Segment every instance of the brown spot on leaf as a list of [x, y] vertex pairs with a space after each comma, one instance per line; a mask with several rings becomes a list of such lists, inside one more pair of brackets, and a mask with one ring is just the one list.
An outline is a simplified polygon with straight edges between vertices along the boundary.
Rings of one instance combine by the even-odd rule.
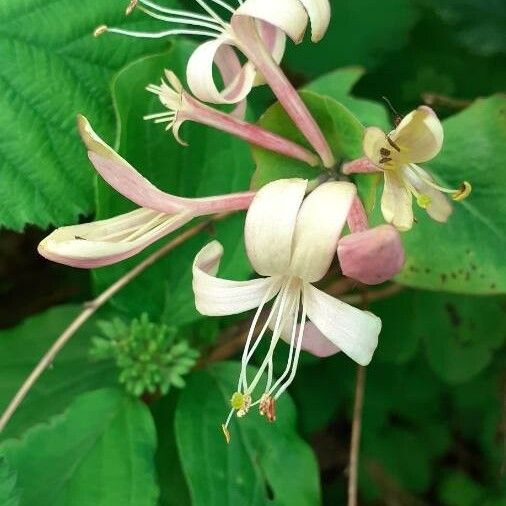
[[459, 327], [461, 325], [462, 321], [462, 320], [458, 312], [456, 307], [452, 304], [450, 303], [445, 303], [445, 308], [448, 314], [450, 321], [451, 325], [455, 327]]

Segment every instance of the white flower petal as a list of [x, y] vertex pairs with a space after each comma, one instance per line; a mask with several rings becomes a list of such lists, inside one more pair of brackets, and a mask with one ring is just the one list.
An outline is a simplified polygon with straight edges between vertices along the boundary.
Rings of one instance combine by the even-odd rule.
[[154, 242], [190, 221], [193, 216], [186, 214], [167, 215], [148, 209], [143, 208], [112, 218], [89, 223], [58, 228], [40, 242], [38, 249], [39, 253], [47, 259], [70, 266], [84, 268], [93, 268], [112, 264], [131, 257]]
[[205, 246], [197, 255], [193, 265], [193, 288], [195, 296], [195, 304], [198, 311], [202, 314], [210, 316], [217, 316], [237, 314], [258, 307], [270, 291], [267, 300], [273, 299], [279, 289], [279, 279], [273, 278], [261, 278], [248, 281], [234, 281], [219, 278], [215, 276], [218, 270], [220, 261], [223, 254], [223, 246], [217, 241], [213, 241]]
[[318, 42], [324, 35], [329, 25], [331, 12], [330, 5], [328, 0], [300, 0], [308, 14], [310, 19], [312, 35], [310, 39], [314, 42]]
[[246, 217], [245, 230], [245, 240], [248, 256], [253, 267], [260, 275], [269, 276], [282, 275], [288, 272], [292, 250], [292, 243], [297, 217], [307, 186], [307, 180], [293, 178], [278, 180], [267, 184], [258, 191], [251, 204]]
[[336, 252], [338, 240], [356, 194], [356, 188], [352, 183], [344, 182], [329, 182], [321, 185], [308, 195], [301, 206], [297, 219], [293, 244], [293, 252], [290, 267], [290, 273], [300, 277], [306, 281], [313, 282], [317, 281], [324, 276], [328, 269]]
[[[434, 188], [424, 181], [421, 178], [410, 166], [405, 166], [401, 169], [403, 174], [417, 191], [421, 194], [429, 197], [430, 201], [426, 208], [426, 210], [430, 217], [439, 222], [446, 222], [448, 218], [451, 214], [453, 209], [449, 200], [444, 193]], [[427, 180], [432, 181], [433, 179], [427, 172], [420, 167], [415, 166], [415, 169]]]
[[381, 208], [384, 218], [388, 223], [392, 223], [396, 228], [402, 231], [408, 230], [412, 227], [413, 221], [412, 198], [411, 192], [407, 189], [401, 180], [395, 172], [386, 170], [384, 173], [384, 187], [381, 202]]
[[236, 24], [242, 22], [241, 17], [247, 17], [262, 20], [275, 26], [288, 35], [296, 44], [302, 40], [308, 21], [308, 15], [299, 0], [246, 0], [236, 11], [232, 18], [231, 22], [233, 29]]
[[377, 346], [379, 333], [381, 329], [381, 320], [371, 313], [353, 307], [321, 291], [307, 283], [304, 289], [304, 296], [308, 317], [323, 334], [336, 346], [352, 359], [361, 365], [368, 365]]
[[383, 158], [380, 152], [381, 148], [387, 147], [387, 139], [386, 135], [382, 130], [377, 127], [369, 127], [365, 129], [363, 141], [363, 147], [364, 153], [368, 159], [372, 161], [374, 164], [379, 166], [380, 159]]
[[[186, 72], [188, 86], [194, 95], [199, 99], [205, 102], [220, 104], [230, 104], [240, 102], [247, 96], [253, 85], [256, 72], [254, 66], [248, 62], [238, 69], [238, 62], [231, 57], [230, 50], [223, 47], [231, 44], [230, 38], [220, 37], [215, 40], [211, 40], [198, 46], [192, 54], [188, 62]], [[219, 91], [214, 81], [213, 68], [215, 63], [220, 67], [226, 86], [224, 90]], [[230, 70], [224, 71], [225, 61], [230, 65]]]
[[407, 115], [397, 127], [390, 137], [401, 149], [406, 151], [405, 156], [410, 162], [417, 163], [421, 163], [429, 160], [435, 157], [441, 149], [443, 143], [444, 135], [443, 128], [437, 116], [432, 109], [426, 106], [421, 106]]

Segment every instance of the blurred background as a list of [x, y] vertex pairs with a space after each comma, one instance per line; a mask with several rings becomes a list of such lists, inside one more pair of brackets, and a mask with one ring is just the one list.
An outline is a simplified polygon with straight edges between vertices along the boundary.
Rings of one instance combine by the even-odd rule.
[[[89, 35], [95, 26], [109, 19], [121, 19], [124, 5], [112, 0], [98, 9], [99, 3], [91, 0], [77, 3], [15, 0], [0, 7], [0, 215], [0, 407], [5, 406], [22, 379], [79, 308], [117, 276], [113, 270], [103, 276], [50, 263], [36, 254], [37, 243], [54, 227], [107, 214], [107, 198], [95, 198], [104, 188], [96, 183], [74, 129], [75, 113], [88, 111], [107, 141], [115, 138], [115, 117], [109, 84], [121, 68], [140, 57], [166, 50], [168, 41], [135, 41], [113, 37], [94, 40]], [[437, 292], [408, 288], [369, 307], [384, 320], [380, 348], [367, 372], [360, 465], [359, 504], [395, 506], [505, 506], [506, 502], [506, 380], [504, 340], [506, 336], [506, 299], [502, 293], [482, 295], [447, 293], [443, 288]], [[383, 97], [402, 115], [425, 102], [444, 119], [464, 111], [475, 99], [506, 92], [506, 1], [496, 0], [332, 0], [333, 16], [327, 36], [318, 44], [290, 45], [282, 66], [295, 84], [302, 86], [330, 71], [346, 68], [352, 97], [378, 102], [394, 118]], [[266, 503], [308, 506], [345, 504], [347, 467], [356, 365], [339, 355], [321, 361], [304, 355], [295, 384], [289, 389], [297, 410], [297, 432], [312, 447], [318, 466], [322, 499]], [[145, 398], [158, 429], [159, 445], [156, 460], [163, 505], [201, 504], [190, 500], [172, 435], [162, 431], [172, 424], [178, 398], [186, 389], [171, 388], [168, 395], [153, 402]], [[4, 436], [21, 437], [27, 428], [63, 410], [78, 394], [102, 385], [79, 376], [65, 393], [53, 383], [44, 383], [12, 422]], [[145, 290], [134, 302], [126, 300], [133, 291], [109, 304], [97, 319], [140, 317], [145, 310], [155, 323], [168, 321], [167, 310], [150, 311], [157, 299], [150, 294], [151, 278], [146, 278], [131, 290]], [[103, 333], [93, 320], [81, 333], [79, 344], [63, 355], [62, 375], [82, 366], [77, 357], [88, 357], [91, 338]], [[180, 327], [190, 343], [215, 336], [236, 321], [221, 321], [220, 328], [206, 320]], [[274, 100], [267, 89], [257, 89], [251, 98], [251, 114], [258, 117]], [[489, 155], [497, 161], [498, 182], [504, 182], [504, 152]], [[103, 385], [114, 385], [117, 374], [114, 367], [103, 373]], [[468, 131], [470, 145], [476, 132]]]

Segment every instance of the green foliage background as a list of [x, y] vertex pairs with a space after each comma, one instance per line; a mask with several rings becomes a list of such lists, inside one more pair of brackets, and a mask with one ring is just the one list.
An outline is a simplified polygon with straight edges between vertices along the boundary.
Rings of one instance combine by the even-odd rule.
[[[380, 344], [367, 373], [360, 472], [360, 505], [505, 506], [506, 377], [504, 343], [506, 331], [506, 169], [505, 2], [473, 0], [332, 0], [333, 16], [327, 36], [318, 44], [289, 45], [283, 66], [326, 132], [338, 160], [360, 156], [361, 125], [388, 128], [393, 118], [381, 97], [386, 96], [402, 115], [427, 100], [444, 120], [446, 141], [443, 151], [428, 167], [444, 184], [455, 185], [465, 178], [473, 183], [472, 197], [456, 207], [448, 225], [431, 222], [420, 212], [412, 232], [404, 235], [407, 263], [397, 280], [405, 289], [369, 307], [384, 320]], [[255, 413], [232, 425], [233, 442], [227, 447], [219, 431], [238, 370], [237, 359], [200, 366], [185, 377], [186, 386], [163, 395], [134, 397], [121, 388], [114, 360], [90, 360], [91, 341], [100, 331], [96, 321], [118, 318], [130, 322], [146, 312], [153, 323], [168, 325], [178, 340], [186, 342], [204, 357], [238, 322], [237, 318], [205, 319], [194, 310], [190, 266], [195, 252], [212, 238], [219, 238], [226, 250], [221, 272], [226, 277], [246, 280], [251, 273], [241, 236], [244, 216], [236, 215], [195, 236], [128, 285], [73, 338], [31, 392], [0, 438], [0, 506], [98, 506], [275, 505], [308, 506], [345, 504], [350, 423], [356, 368], [342, 353], [324, 360], [304, 355], [295, 382], [279, 404], [278, 422], [270, 426]], [[90, 299], [156, 249], [157, 244], [131, 260], [89, 273], [49, 264], [35, 255], [36, 243], [53, 227], [112, 216], [130, 209], [132, 204], [95, 177], [74, 128], [76, 113], [85, 113], [100, 134], [157, 186], [180, 196], [201, 196], [243, 190], [275, 178], [295, 175], [314, 177], [318, 172], [198, 125], [186, 124], [181, 131], [190, 148], [182, 148], [157, 125], [142, 121], [142, 116], [160, 109], [144, 87], [158, 80], [165, 66], [181, 75], [195, 40], [146, 41], [110, 36], [94, 39], [90, 33], [101, 23], [131, 28], [153, 26], [141, 15], [123, 17], [123, 1], [14, 0], [0, 3], [0, 309], [0, 412], [54, 339]], [[303, 143], [265, 87], [251, 93], [248, 118]], [[356, 178], [361, 193], [370, 205], [372, 220], [380, 221], [375, 186], [369, 178]]]

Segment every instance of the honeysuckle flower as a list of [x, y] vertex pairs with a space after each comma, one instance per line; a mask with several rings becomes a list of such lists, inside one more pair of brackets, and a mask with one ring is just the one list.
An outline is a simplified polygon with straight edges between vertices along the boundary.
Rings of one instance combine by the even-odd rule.
[[[222, 11], [230, 14], [230, 20], [226, 21], [206, 0], [194, 0], [207, 14], [198, 14], [190, 11], [166, 8], [148, 0], [132, 0], [127, 9], [127, 14], [133, 11], [136, 7], [156, 19], [181, 26], [157, 32], [135, 32], [101, 25], [95, 32], [96, 36], [108, 32], [139, 37], [156, 38], [180, 34], [197, 35], [212, 38], [197, 47], [188, 61], [186, 74], [188, 85], [193, 95], [204, 102], [219, 104], [240, 104], [234, 113], [239, 114], [244, 111], [244, 100], [254, 85], [267, 82], [289, 115], [316, 151], [326, 167], [331, 167], [335, 162], [332, 152], [314, 119], [278, 65], [283, 57], [287, 35], [296, 43], [301, 42], [309, 20], [311, 24], [312, 40], [316, 42], [322, 38], [330, 22], [330, 6], [328, 0], [254, 0], [240, 1], [236, 9], [223, 0], [210, 0]], [[224, 86], [220, 89], [215, 81], [214, 66], [218, 69]], [[243, 65], [235, 49], [247, 57], [247, 61]]]
[[[357, 309], [321, 291], [313, 285], [325, 275], [335, 254], [338, 241], [356, 193], [354, 184], [343, 182], [328, 182], [321, 185], [305, 197], [308, 182], [300, 179], [287, 179], [269, 183], [258, 191], [247, 213], [245, 228], [245, 240], [248, 257], [255, 271], [262, 277], [247, 281], [232, 281], [216, 277], [224, 248], [216, 241], [211, 242], [197, 254], [193, 267], [193, 285], [196, 307], [201, 314], [212, 316], [231, 315], [257, 308], [245, 345], [237, 388], [231, 400], [232, 409], [223, 428], [228, 441], [228, 424], [234, 412], [239, 416], [245, 415], [252, 406], [258, 405], [261, 413], [272, 419], [274, 415], [274, 404], [294, 379], [301, 350], [305, 349], [320, 355], [334, 353], [339, 349], [361, 365], [368, 364], [376, 347], [381, 325], [380, 319], [368, 312]], [[253, 354], [265, 336], [269, 327], [273, 329], [268, 351], [254, 378], [247, 378], [247, 367]], [[286, 340], [290, 346], [288, 361], [284, 371], [276, 381], [273, 377], [273, 354], [280, 339]], [[275, 299], [263, 323], [257, 339], [252, 338], [267, 303]], [[267, 378], [263, 389], [258, 386], [266, 370]]]
[[363, 144], [364, 152], [370, 163], [365, 160], [361, 160], [347, 164], [344, 168], [344, 173], [382, 171], [384, 175], [384, 187], [381, 204], [382, 213], [386, 221], [393, 224], [400, 230], [409, 230], [413, 223], [412, 195], [414, 195], [419, 206], [425, 209], [431, 218], [440, 222], [446, 222], [453, 209], [444, 194], [450, 194], [453, 200], [459, 201], [467, 197], [471, 190], [471, 185], [466, 181], [457, 189], [450, 189], [437, 184], [431, 176], [417, 164], [429, 161], [435, 157], [441, 149], [443, 141], [443, 127], [433, 110], [426, 106], [422, 106], [407, 115], [392, 132], [386, 134], [377, 127], [366, 128]]
[[133, 211], [108, 219], [82, 224], [58, 228], [40, 242], [38, 250], [41, 255], [53, 261], [76, 267], [89, 268], [104, 266], [129, 258], [159, 239], [187, 223], [195, 217], [211, 214], [246, 209], [252, 201], [254, 193], [250, 192], [238, 193], [221, 196], [191, 199], [174, 196], [159, 190], [140, 174], [125, 160], [121, 157], [94, 132], [86, 118], [79, 116], [78, 125], [81, 136], [88, 150], [89, 159], [100, 174], [113, 188], [141, 207]]
[[166, 80], [162, 80], [160, 85], [149, 85], [147, 89], [158, 96], [161, 103], [168, 109], [166, 111], [145, 116], [144, 119], [167, 124], [166, 129], [172, 129], [174, 136], [181, 144], [186, 145], [179, 136], [179, 130], [184, 121], [193, 121], [207, 125], [232, 134], [250, 143], [303, 161], [313, 166], [318, 163], [318, 158], [306, 149], [282, 137], [272, 133], [256, 125], [251, 124], [212, 108], [197, 100], [185, 91], [180, 81], [172, 71], [166, 70], [165, 74]]
[[[313, 41], [318, 41], [326, 31], [330, 17], [330, 9], [328, 0], [278, 0], [274, 3], [264, 0], [239, 0], [237, 7], [223, 0], [194, 0], [204, 13], [164, 7], [150, 0], [132, 0], [126, 10], [127, 15], [137, 9], [158, 20], [170, 24], [171, 28], [155, 32], [137, 32], [103, 25], [97, 28], [96, 35], [107, 32], [137, 37], [158, 38], [184, 34], [212, 39], [198, 46], [188, 62], [187, 75], [188, 84], [193, 94], [201, 100], [212, 103], [237, 103], [245, 98], [253, 86], [264, 81], [250, 62], [242, 64], [234, 49], [242, 50], [242, 42], [233, 29], [233, 19], [237, 16], [246, 16], [254, 19], [258, 32], [270, 55], [279, 63], [284, 54], [286, 34], [298, 42], [302, 39], [309, 18], [311, 22]], [[219, 90], [214, 80], [213, 71], [214, 64], [219, 70], [224, 83], [223, 89]]]

